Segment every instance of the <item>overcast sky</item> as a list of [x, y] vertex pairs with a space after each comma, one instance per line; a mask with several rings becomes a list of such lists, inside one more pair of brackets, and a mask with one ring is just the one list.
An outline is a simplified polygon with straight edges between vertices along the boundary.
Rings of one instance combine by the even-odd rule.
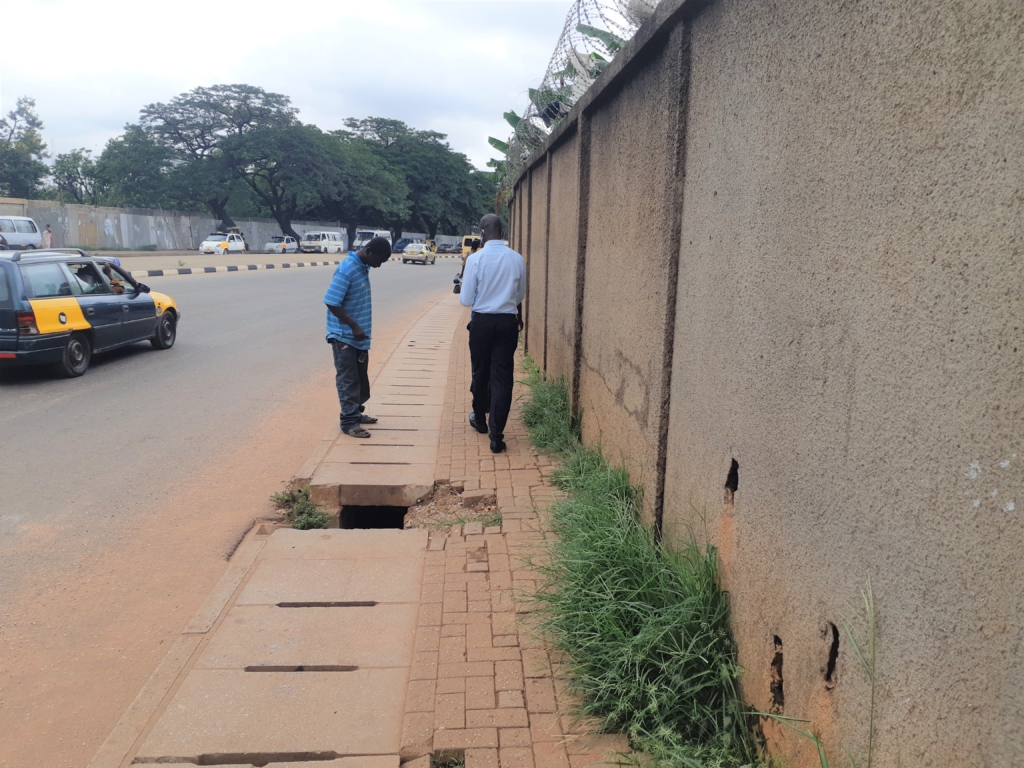
[[527, 102], [526, 90], [540, 83], [571, 3], [567, 0], [176, 0], [165, 4], [120, 0], [21, 0], [4, 5], [5, 54], [0, 60], [0, 107], [5, 115], [23, 94], [35, 98], [51, 154], [85, 146], [99, 155], [108, 139], [121, 133], [126, 122], [137, 122], [140, 108], [199, 86], [242, 82], [290, 96], [302, 120], [328, 130], [339, 128], [346, 117], [380, 116], [400, 119], [417, 128], [447, 133], [451, 146], [481, 168], [497, 153], [486, 142], [490, 134], [506, 140], [510, 129], [500, 115], [510, 107], [521, 113]]

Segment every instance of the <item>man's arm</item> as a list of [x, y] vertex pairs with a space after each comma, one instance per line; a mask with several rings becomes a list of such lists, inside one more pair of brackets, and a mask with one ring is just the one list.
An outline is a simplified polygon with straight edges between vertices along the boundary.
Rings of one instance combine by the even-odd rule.
[[476, 289], [476, 273], [477, 263], [476, 254], [472, 254], [467, 260], [464, 270], [461, 291], [459, 295], [460, 305], [470, 307], [474, 305]]
[[360, 341], [366, 338], [365, 332], [357, 322], [340, 306], [327, 304], [329, 311], [343, 323], [351, 329], [356, 340]]

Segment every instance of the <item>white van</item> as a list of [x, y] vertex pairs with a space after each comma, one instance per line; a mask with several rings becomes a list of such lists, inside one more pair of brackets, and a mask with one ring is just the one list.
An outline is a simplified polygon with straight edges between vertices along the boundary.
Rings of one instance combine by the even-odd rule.
[[23, 250], [41, 248], [41, 232], [33, 219], [26, 217], [0, 215], [0, 233], [7, 242], [7, 249], [12, 250]]
[[376, 237], [382, 237], [391, 243], [391, 233], [387, 230], [358, 230], [351, 250], [356, 250], [366, 245], [372, 239]]
[[334, 231], [320, 231], [318, 232], [308, 232], [303, 234], [300, 244], [300, 250], [304, 253], [342, 253], [344, 250], [344, 234]]

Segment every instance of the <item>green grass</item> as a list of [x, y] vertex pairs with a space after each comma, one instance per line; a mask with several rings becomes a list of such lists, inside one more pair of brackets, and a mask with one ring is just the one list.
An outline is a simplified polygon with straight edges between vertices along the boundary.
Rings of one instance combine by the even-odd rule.
[[560, 454], [561, 462], [552, 480], [568, 494], [550, 509], [555, 536], [547, 564], [537, 566], [544, 579], [535, 599], [545, 637], [569, 659], [567, 667], [571, 687], [581, 695], [581, 714], [599, 718], [605, 730], [627, 733], [634, 747], [651, 753], [665, 768], [733, 768], [755, 762], [751, 721], [738, 695], [739, 668], [732, 639], [727, 595], [721, 590], [716, 549], [687, 541], [671, 545], [655, 545], [652, 531], [640, 521], [641, 496], [624, 469], [611, 467], [599, 451], [582, 446], [570, 414], [568, 393], [562, 381], [549, 382], [528, 368], [531, 393], [522, 411], [536, 447]]
[[311, 500], [309, 488], [305, 487], [294, 491], [288, 491], [272, 494], [270, 498], [275, 507], [284, 512], [287, 520], [291, 523], [293, 528], [304, 530], [326, 528], [330, 521], [329, 516], [320, 510], [319, 506]]

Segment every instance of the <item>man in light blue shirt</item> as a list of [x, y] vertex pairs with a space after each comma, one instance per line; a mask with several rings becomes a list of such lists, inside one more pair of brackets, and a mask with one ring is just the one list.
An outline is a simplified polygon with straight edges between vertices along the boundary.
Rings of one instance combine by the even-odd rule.
[[[489, 432], [491, 452], [499, 453], [506, 449], [503, 433], [511, 407], [515, 356], [521, 324], [521, 305], [526, 291], [526, 271], [523, 257], [502, 243], [503, 228], [500, 217], [488, 213], [480, 222], [483, 247], [467, 259], [463, 276], [460, 297], [461, 304], [473, 308], [473, 316], [469, 326], [472, 375], [473, 412], [470, 416], [470, 423], [479, 433]], [[489, 423], [484, 420], [489, 412]]]
[[363, 404], [369, 399], [368, 360], [372, 329], [372, 313], [369, 269], [379, 267], [391, 257], [391, 244], [386, 238], [375, 237], [357, 252], [349, 252], [348, 256], [336, 269], [324, 299], [327, 309], [327, 340], [332, 346], [336, 375], [336, 384], [341, 409], [340, 420], [341, 430], [350, 437], [369, 438], [372, 434], [360, 425], [376, 423], [376, 419], [363, 414]]

